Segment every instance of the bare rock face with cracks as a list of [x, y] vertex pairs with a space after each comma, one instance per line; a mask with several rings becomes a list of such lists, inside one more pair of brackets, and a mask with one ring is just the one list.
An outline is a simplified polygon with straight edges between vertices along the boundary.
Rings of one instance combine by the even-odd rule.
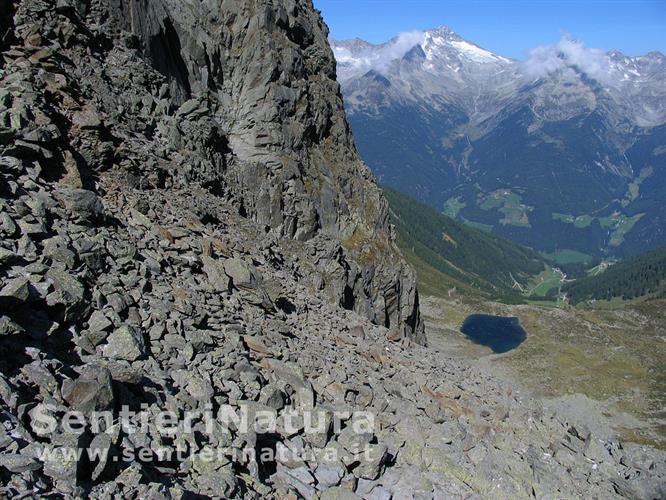
[[[403, 264], [393, 244], [387, 206], [367, 167], [359, 160], [344, 113], [332, 52], [327, 41], [327, 29], [311, 5], [295, 2], [273, 4], [261, 2], [183, 2], [166, 0], [157, 2], [118, 2], [110, 9], [120, 26], [137, 36], [141, 52], [167, 79], [171, 104], [181, 105], [180, 111], [194, 112], [206, 122], [206, 137], [196, 125], [189, 133], [178, 130], [177, 120], [160, 130], [175, 148], [197, 149], [208, 165], [188, 164], [187, 178], [199, 182], [238, 207], [241, 212], [279, 237], [309, 242], [321, 235], [322, 257], [329, 272], [321, 284], [344, 307], [368, 316], [374, 322], [398, 329], [403, 336], [422, 338], [423, 327], [420, 321], [413, 273]], [[186, 144], [190, 139], [204, 144]]]

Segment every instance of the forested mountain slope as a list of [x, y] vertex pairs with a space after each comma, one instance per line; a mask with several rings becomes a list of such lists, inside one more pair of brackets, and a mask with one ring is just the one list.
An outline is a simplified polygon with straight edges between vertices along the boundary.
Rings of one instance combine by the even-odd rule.
[[565, 286], [563, 290], [574, 304], [589, 300], [609, 300], [619, 298], [625, 300], [629, 300], [647, 296], [666, 297], [666, 246], [627, 260], [612, 266], [603, 273], [578, 280]]
[[521, 295], [521, 289], [544, 269], [545, 265], [536, 252], [498, 237], [470, 227], [438, 212], [430, 207], [392, 189], [385, 187], [384, 192], [389, 202], [392, 221], [397, 229], [399, 243], [407, 257], [419, 272], [421, 281], [431, 282], [433, 270], [441, 274], [437, 279], [442, 280], [445, 287], [461, 287], [488, 297], [518, 299]]

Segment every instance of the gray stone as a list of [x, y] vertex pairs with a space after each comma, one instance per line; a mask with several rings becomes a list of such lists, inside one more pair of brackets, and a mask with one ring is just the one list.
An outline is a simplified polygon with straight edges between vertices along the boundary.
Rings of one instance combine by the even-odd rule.
[[590, 436], [590, 439], [586, 443], [586, 447], [584, 451], [584, 456], [593, 461], [597, 463], [608, 462], [612, 461], [612, 457], [604, 445], [603, 442], [594, 436]]
[[52, 373], [42, 364], [38, 361], [33, 361], [33, 362], [22, 367], [21, 371], [29, 382], [33, 384], [39, 388], [40, 392], [43, 396], [53, 396], [58, 389], [58, 382]]
[[82, 371], [80, 376], [75, 380], [68, 379], [64, 381], [61, 391], [64, 400], [74, 409], [87, 413], [94, 411], [106, 410], [112, 408], [114, 403], [114, 398], [111, 374], [107, 368], [96, 366], [88, 366]]
[[339, 485], [341, 480], [347, 471], [340, 465], [335, 466], [327, 464], [323, 464], [318, 466], [314, 473], [318, 484], [318, 489], [325, 489]]
[[374, 434], [368, 430], [360, 427], [356, 428], [350, 424], [338, 435], [337, 442], [341, 445], [348, 451], [352, 453], [363, 452], [374, 438]]
[[18, 228], [12, 218], [6, 213], [0, 213], [0, 230], [8, 236], [13, 236], [17, 232]]
[[288, 469], [278, 464], [278, 472], [273, 476], [275, 481], [278, 483], [283, 483], [292, 487], [305, 499], [315, 499], [316, 491], [312, 484], [314, 483], [314, 479], [306, 468], [301, 468], [300, 470]]
[[189, 394], [198, 401], [205, 404], [211, 402], [214, 395], [214, 390], [210, 381], [206, 377], [190, 375], [187, 378], [186, 390]]
[[352, 491], [346, 488], [342, 487], [333, 487], [327, 489], [322, 492], [320, 496], [320, 500], [361, 500], [361, 498]]
[[86, 106], [81, 110], [74, 113], [72, 120], [73, 125], [82, 129], [97, 129], [102, 127], [102, 120], [98, 113], [95, 109], [90, 106]]
[[196, 460], [196, 456], [193, 462], [195, 474], [193, 479], [201, 492], [210, 495], [220, 496], [226, 498], [233, 498], [239, 487], [238, 480], [234, 474], [231, 466], [217, 460]]
[[117, 476], [116, 481], [121, 484], [128, 487], [137, 487], [142, 479], [142, 468], [140, 464], [135, 462], [125, 469]]
[[190, 99], [182, 104], [176, 113], [177, 115], [186, 116], [193, 112], [199, 108], [200, 103], [198, 99]]
[[129, 325], [125, 325], [115, 330], [107, 339], [107, 344], [103, 346], [102, 350], [104, 357], [129, 361], [136, 361], [146, 355], [146, 345], [142, 333]]
[[47, 273], [47, 277], [52, 281], [55, 290], [46, 297], [48, 306], [58, 306], [63, 307], [65, 320], [76, 318], [84, 314], [89, 305], [85, 304], [85, 287], [77, 278], [63, 269], [55, 268], [51, 268]]
[[25, 329], [16, 323], [6, 316], [0, 316], [0, 336], [9, 335], [15, 335], [25, 333]]
[[224, 271], [231, 279], [234, 286], [240, 289], [247, 289], [254, 290], [259, 286], [261, 279], [260, 273], [252, 266], [246, 263], [242, 260], [238, 258], [224, 260]]
[[390, 491], [385, 488], [381, 486], [376, 486], [366, 495], [364, 496], [364, 500], [392, 500], [393, 496]]
[[44, 249], [43, 254], [52, 260], [64, 264], [66, 268], [70, 269], [73, 268], [76, 262], [76, 256], [74, 252], [70, 250], [64, 242], [62, 242], [60, 238], [52, 238], [44, 242]]
[[350, 335], [353, 337], [361, 339], [365, 339], [366, 336], [365, 331], [362, 325], [356, 325], [350, 328]]
[[225, 265], [218, 260], [202, 255], [203, 269], [207, 276], [208, 282], [214, 290], [221, 292], [229, 290], [231, 285], [231, 278], [225, 274]]
[[105, 471], [109, 462], [112, 445], [112, 438], [109, 434], [101, 433], [94, 437], [90, 444], [89, 449], [93, 450], [98, 460], [92, 472], [92, 480], [96, 481]]
[[374, 480], [378, 478], [385, 463], [388, 457], [388, 450], [385, 444], [380, 444], [374, 445], [368, 445], [362, 453], [358, 456], [360, 463], [353, 471], [354, 475], [360, 478], [370, 480]]
[[0, 454], [0, 467], [3, 467], [12, 473], [17, 474], [25, 472], [39, 470], [42, 466], [35, 458], [28, 456], [17, 454]]
[[56, 412], [57, 407], [54, 405], [48, 405], [40, 403], [28, 412], [30, 419], [30, 428], [35, 435], [41, 437], [50, 437], [51, 433], [51, 429], [49, 427], [49, 423], [42, 420], [44, 416], [51, 417], [56, 424], [58, 420], [58, 416]]
[[66, 209], [75, 217], [79, 220], [87, 222], [91, 222], [102, 216], [104, 212], [104, 208], [100, 199], [94, 192], [83, 189], [69, 189], [63, 189], [58, 193]]
[[43, 470], [44, 474], [53, 480], [57, 489], [62, 492], [68, 494], [74, 492], [77, 486], [77, 479], [81, 460], [78, 455], [77, 450], [82, 449], [84, 442], [84, 435], [68, 434], [63, 433], [55, 436], [52, 441], [52, 445], [45, 461]]
[[310, 414], [309, 425], [308, 431], [304, 437], [309, 444], [315, 448], [325, 448], [332, 434], [333, 420], [333, 413], [327, 409], [320, 407], [316, 407]]
[[30, 283], [28, 279], [23, 277], [12, 280], [0, 290], [0, 298], [11, 299], [20, 302], [27, 302], [30, 297]]
[[106, 330], [113, 326], [113, 324], [102, 311], [94, 311], [88, 320], [88, 330], [92, 332], [101, 332]]
[[277, 410], [281, 410], [285, 405], [285, 396], [284, 392], [275, 385], [270, 384], [263, 387], [261, 391], [260, 398], [260, 402], [271, 408]]
[[19, 257], [13, 252], [4, 248], [0, 247], [0, 265], [5, 266], [13, 263], [19, 260]]

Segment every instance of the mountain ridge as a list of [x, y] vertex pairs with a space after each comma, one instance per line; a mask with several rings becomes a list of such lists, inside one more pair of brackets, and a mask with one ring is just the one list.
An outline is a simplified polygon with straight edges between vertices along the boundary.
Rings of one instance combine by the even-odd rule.
[[[666, 230], [655, 193], [665, 192], [664, 152], [657, 147], [637, 155], [633, 152], [646, 144], [663, 142], [666, 119], [666, 58], [658, 52], [636, 57], [586, 48], [582, 43], [565, 37], [558, 43], [533, 50], [528, 61], [513, 61], [488, 52], [443, 28], [394, 38], [388, 45], [358, 46], [356, 55], [341, 42], [333, 43], [347, 112], [361, 154], [383, 184], [396, 188], [442, 211], [458, 205], [456, 217], [489, 226], [500, 235], [549, 253], [565, 248], [595, 256], [635, 254], [666, 242]], [[589, 220], [585, 228], [566, 220]]]
[[[362, 235], [377, 257], [370, 270], [357, 262], [362, 259], [355, 248], [342, 249], [356, 263], [326, 284], [341, 302], [353, 297], [348, 304], [382, 324], [391, 324], [408, 336], [423, 336], [423, 324], [418, 320], [417, 294], [409, 268], [388, 268], [381, 260], [399, 258], [397, 250], [392, 244], [386, 204], [368, 169], [358, 158], [335, 79], [335, 64], [327, 39], [328, 30], [321, 19], [294, 4], [288, 9], [279, 9], [279, 18], [267, 7], [231, 8], [221, 4], [183, 6], [176, 0], [161, 0], [150, 4], [121, 2], [112, 12], [120, 26], [137, 36], [142, 51], [167, 78], [173, 95], [180, 105], [211, 95], [209, 106], [217, 110], [216, 125], [224, 136], [224, 163], [201, 181], [218, 190], [249, 218], [268, 227], [276, 236], [308, 241], [319, 235], [341, 241]], [[254, 10], [265, 11], [265, 17], [256, 19], [257, 26], [246, 27], [238, 33], [219, 34], [219, 19], [225, 17], [231, 21]], [[262, 48], [256, 53], [234, 50], [238, 37], [252, 39]], [[290, 12], [300, 21], [288, 24]], [[383, 293], [398, 293], [397, 297], [387, 298]], [[274, 48], [282, 45], [286, 47], [282, 54]], [[312, 53], [304, 57], [306, 47]]]

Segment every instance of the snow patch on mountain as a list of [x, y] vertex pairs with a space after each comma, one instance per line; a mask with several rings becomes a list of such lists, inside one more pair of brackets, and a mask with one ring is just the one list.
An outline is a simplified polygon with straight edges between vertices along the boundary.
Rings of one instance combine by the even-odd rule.
[[463, 40], [459, 41], [452, 41], [449, 43], [463, 55], [473, 61], [481, 63], [492, 62], [496, 62], [499, 60], [506, 62], [511, 62], [507, 59], [496, 55], [476, 45]]

